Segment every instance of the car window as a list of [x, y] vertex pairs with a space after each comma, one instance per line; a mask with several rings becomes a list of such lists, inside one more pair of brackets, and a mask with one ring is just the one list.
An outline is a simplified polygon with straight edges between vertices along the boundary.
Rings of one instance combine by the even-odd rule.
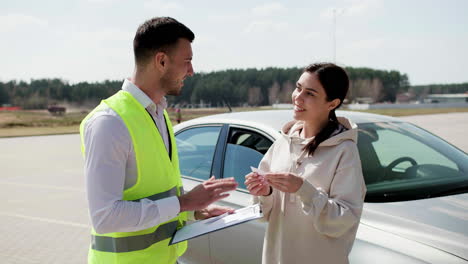
[[193, 177], [204, 180], [209, 179], [215, 150], [217, 141], [220, 133], [221, 127], [217, 126], [218, 127], [198, 127], [190, 128], [181, 132], [176, 135], [176, 139], [178, 150], [180, 171], [183, 176]]
[[[456, 164], [452, 161], [434, 149], [420, 141], [407, 135], [402, 130], [386, 129], [381, 129], [377, 131], [378, 137], [385, 140], [376, 141], [374, 144], [378, 157], [382, 165], [386, 167], [393, 161], [403, 156], [411, 157], [419, 164], [437, 164], [448, 167], [453, 169], [457, 169]], [[402, 172], [413, 165], [409, 162], [402, 162], [395, 165], [394, 170]]]
[[439, 196], [456, 189], [468, 183], [468, 167], [466, 154], [448, 144], [439, 138], [419, 128], [408, 123], [371, 123], [359, 125], [358, 145], [364, 176], [368, 190], [367, 201], [394, 201]]
[[263, 136], [258, 133], [244, 129], [232, 128], [230, 129], [224, 162], [223, 177], [234, 177], [238, 183], [240, 188], [245, 188], [245, 175], [251, 172], [250, 166], [257, 167], [264, 155], [271, 145], [272, 141]]

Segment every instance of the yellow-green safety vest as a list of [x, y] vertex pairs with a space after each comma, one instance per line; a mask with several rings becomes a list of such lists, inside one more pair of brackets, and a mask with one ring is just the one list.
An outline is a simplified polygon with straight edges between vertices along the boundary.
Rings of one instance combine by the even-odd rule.
[[[85, 155], [84, 136], [84, 125], [91, 116], [107, 107], [111, 108], [121, 117], [127, 128], [133, 144], [136, 159], [137, 173], [136, 184], [123, 192], [123, 200], [130, 201], [138, 201], [144, 198], [156, 200], [176, 195], [180, 196], [183, 191], [179, 168], [178, 157], [172, 126], [166, 110], [164, 114], [170, 138], [172, 160], [169, 156], [162, 138], [152, 118], [143, 106], [128, 92], [122, 90], [102, 102], [89, 114], [83, 120], [80, 125], [81, 145], [83, 155]], [[175, 263], [178, 257], [184, 253], [187, 247], [187, 242], [183, 242], [173, 245], [168, 244], [177, 229], [182, 227], [187, 219], [187, 215], [185, 212], [172, 219], [159, 225], [144, 230], [133, 232], [122, 232], [99, 234], [92, 230], [92, 241], [88, 256], [88, 263], [117, 263], [121, 264], [132, 263], [144, 264], [149, 263], [153, 264], [160, 263]]]

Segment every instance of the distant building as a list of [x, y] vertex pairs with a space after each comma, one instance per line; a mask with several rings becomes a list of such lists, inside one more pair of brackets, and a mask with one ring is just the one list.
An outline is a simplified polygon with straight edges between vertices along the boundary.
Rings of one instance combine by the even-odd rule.
[[459, 103], [468, 102], [468, 93], [463, 93], [465, 94], [431, 94], [427, 95], [424, 99], [424, 103]]
[[415, 99], [415, 95], [414, 94], [409, 92], [404, 92], [406, 93], [401, 93], [396, 95], [396, 103], [408, 103], [414, 100]]
[[354, 103], [359, 104], [371, 104], [375, 103], [373, 98], [369, 97], [357, 97], [354, 99]]

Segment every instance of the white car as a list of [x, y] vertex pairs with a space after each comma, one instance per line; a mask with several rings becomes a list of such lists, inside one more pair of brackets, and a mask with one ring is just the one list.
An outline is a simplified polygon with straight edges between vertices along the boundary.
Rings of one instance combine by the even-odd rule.
[[[392, 117], [356, 112], [337, 111], [337, 116], [345, 116], [357, 123], [359, 129], [358, 146], [367, 188], [364, 210], [354, 245], [350, 255], [350, 262], [362, 264], [371, 263], [468, 263], [468, 154], [426, 131], [411, 124]], [[251, 204], [251, 197], [244, 185], [244, 176], [250, 172], [250, 166], [256, 167], [274, 140], [278, 138], [281, 126], [292, 119], [292, 110], [273, 110], [269, 111], [243, 112], [214, 115], [190, 120], [174, 127], [178, 147], [181, 173], [186, 191], [213, 175], [217, 178], [235, 177], [239, 185], [238, 190], [217, 204], [233, 207], [237, 209]], [[189, 240], [189, 249], [180, 259], [179, 263], [229, 263], [236, 264], [261, 263], [262, 247], [266, 223], [255, 220]]]

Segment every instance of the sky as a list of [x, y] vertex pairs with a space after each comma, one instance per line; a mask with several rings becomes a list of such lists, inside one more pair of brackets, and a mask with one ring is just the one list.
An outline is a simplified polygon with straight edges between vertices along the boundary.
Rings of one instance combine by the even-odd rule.
[[411, 85], [457, 83], [468, 82], [468, 1], [464, 0], [307, 0], [271, 1], [249, 0], [226, 1], [202, 0], [68, 0], [14, 1], [0, 0], [0, 81], [60, 78], [70, 83], [121, 80], [132, 75], [134, 67], [132, 41], [138, 26], [146, 20], [156, 16], [171, 16], [189, 27], [196, 34], [192, 46], [194, 55], [193, 64], [195, 72], [210, 72], [219, 70], [276, 67], [303, 67], [313, 62], [324, 61], [334, 62], [341, 66], [366, 67], [382, 70], [396, 70], [408, 75]]

